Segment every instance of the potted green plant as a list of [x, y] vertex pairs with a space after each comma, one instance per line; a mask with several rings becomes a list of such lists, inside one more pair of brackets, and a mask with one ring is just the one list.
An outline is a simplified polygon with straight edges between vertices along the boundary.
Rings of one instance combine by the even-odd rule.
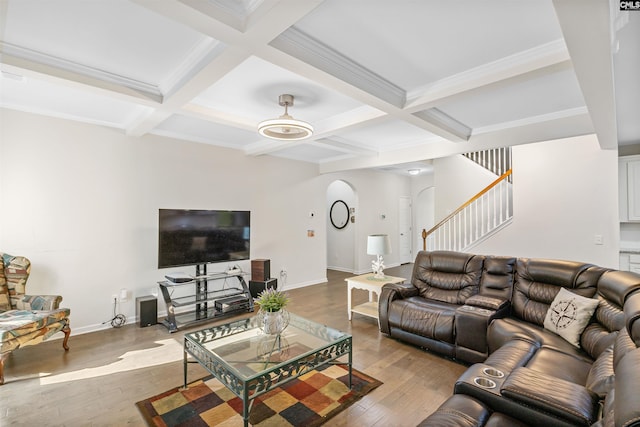
[[277, 290], [273, 288], [268, 288], [260, 293], [255, 301], [262, 311], [269, 312], [275, 312], [279, 311], [285, 307], [290, 302], [289, 296], [285, 293]]
[[269, 287], [259, 294], [255, 302], [260, 308], [259, 316], [260, 328], [267, 334], [279, 334], [289, 325], [289, 314], [285, 308], [290, 301], [289, 296], [285, 293]]

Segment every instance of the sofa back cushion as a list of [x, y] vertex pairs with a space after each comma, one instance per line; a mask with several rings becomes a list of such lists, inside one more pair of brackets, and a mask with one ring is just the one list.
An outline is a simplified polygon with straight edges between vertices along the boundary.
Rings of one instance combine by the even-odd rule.
[[640, 347], [640, 293], [637, 292], [630, 296], [629, 296], [624, 306], [625, 324], [627, 332], [637, 347]]
[[487, 256], [484, 261], [480, 285], [480, 294], [491, 297], [507, 300], [511, 300], [513, 287], [514, 276], [516, 265], [516, 257]]
[[542, 326], [548, 309], [561, 287], [568, 288], [574, 293], [591, 299], [595, 295], [598, 278], [603, 274], [604, 270], [591, 265], [572, 261], [520, 258], [516, 261], [516, 269], [512, 302], [512, 311], [514, 316], [531, 323]]
[[625, 320], [623, 309], [625, 301], [630, 294], [640, 289], [640, 276], [631, 272], [610, 270], [605, 272], [598, 281], [597, 290], [597, 296], [599, 300], [599, 305], [592, 320], [583, 333], [581, 339], [581, 347], [595, 359], [608, 347], [614, 342], [618, 333], [625, 325]]
[[483, 266], [484, 256], [448, 251], [436, 251], [430, 252], [422, 251], [417, 255], [412, 276], [412, 285], [419, 289], [421, 297], [447, 303], [463, 305], [469, 297], [478, 293], [479, 285]]

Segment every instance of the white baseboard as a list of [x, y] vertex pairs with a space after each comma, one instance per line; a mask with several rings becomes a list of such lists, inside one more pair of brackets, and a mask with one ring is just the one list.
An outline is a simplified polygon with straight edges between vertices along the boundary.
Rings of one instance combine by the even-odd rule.
[[[112, 328], [110, 322], [108, 322], [103, 324], [103, 323], [85, 326], [77, 328], [72, 328], [72, 332], [71, 335], [78, 335], [106, 330]], [[294, 289], [325, 283], [329, 280], [325, 277], [314, 280], [292, 284], [287, 284], [280, 289], [284, 291]], [[138, 316], [128, 316], [124, 325], [134, 324], [138, 322]], [[167, 315], [166, 310], [158, 311], [159, 324]], [[60, 334], [56, 334], [49, 339], [59, 339], [64, 336], [61, 332]], [[160, 305], [164, 305], [161, 301]]]

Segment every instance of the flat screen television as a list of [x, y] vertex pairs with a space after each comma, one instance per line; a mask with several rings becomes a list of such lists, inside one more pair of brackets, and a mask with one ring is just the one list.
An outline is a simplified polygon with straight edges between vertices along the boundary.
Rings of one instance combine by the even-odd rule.
[[165, 268], [249, 259], [250, 239], [250, 211], [208, 210], [159, 209], [159, 227], [158, 268]]

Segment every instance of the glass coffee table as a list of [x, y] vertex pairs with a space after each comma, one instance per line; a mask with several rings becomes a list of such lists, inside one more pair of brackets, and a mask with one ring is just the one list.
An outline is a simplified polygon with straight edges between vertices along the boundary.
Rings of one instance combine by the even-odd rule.
[[[275, 335], [264, 334], [259, 326], [260, 316], [253, 317], [184, 334], [184, 386], [187, 387], [187, 364], [189, 355], [243, 401], [243, 426], [248, 426], [250, 410], [254, 399], [283, 384], [328, 363], [348, 364], [350, 389], [352, 377], [352, 336], [343, 332], [308, 320], [291, 313], [289, 325], [282, 333]], [[344, 355], [349, 361], [343, 362], [336, 360]]]

